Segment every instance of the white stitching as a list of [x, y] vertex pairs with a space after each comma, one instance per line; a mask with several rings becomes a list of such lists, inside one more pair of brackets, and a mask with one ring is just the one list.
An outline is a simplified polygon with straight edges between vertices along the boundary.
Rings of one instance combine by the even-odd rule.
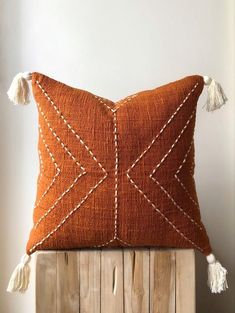
[[[114, 196], [115, 200], [114, 225], [114, 238], [102, 244], [97, 246], [92, 246], [95, 247], [100, 247], [105, 246], [114, 241], [115, 239], [129, 246], [131, 246], [132, 245], [128, 243], [121, 239], [117, 236], [118, 216], [118, 145], [117, 124], [117, 117], [116, 112], [119, 108], [120, 107], [113, 108], [115, 109], [112, 108], [104, 101], [105, 99], [96, 95], [94, 95], [97, 100], [102, 104], [109, 110], [111, 111], [113, 115], [114, 133], [115, 156], [115, 189]], [[116, 104], [121, 103], [121, 105], [129, 101], [137, 95], [137, 93], [117, 102], [116, 103]]]
[[52, 128], [45, 115], [41, 108], [41, 107], [38, 103], [38, 108], [48, 127], [52, 133], [54, 137], [55, 137], [62, 147], [66, 152], [72, 159], [79, 168], [81, 168], [82, 172], [75, 178], [73, 182], [56, 200], [53, 204], [39, 219], [34, 226], [35, 230], [37, 228], [44, 218], [46, 218], [48, 215], [62, 199], [75, 185], [79, 178], [86, 173], [85, 169], [81, 164], [67, 148], [60, 138]]
[[121, 107], [126, 103], [130, 101], [135, 97], [139, 95], [139, 93], [135, 93], [137, 94], [134, 94], [118, 101], [114, 104], [117, 106], [119, 104], [121, 104], [117, 107], [116, 108], [116, 110], [120, 109], [120, 107]]
[[[184, 163], [185, 163], [190, 152], [192, 148], [193, 143], [193, 139], [190, 144], [189, 148], [186, 153], [183, 160], [178, 169], [175, 175], [175, 177], [188, 196], [190, 200], [194, 203], [196, 207], [198, 207], [198, 203], [193, 199], [190, 193], [186, 187], [183, 183], [178, 176], [178, 175], [182, 168]], [[190, 170], [190, 175], [193, 177], [192, 171], [193, 163]]]
[[[117, 117], [116, 112], [118, 108], [112, 108], [104, 101], [105, 99], [98, 96], [94, 95], [97, 100], [102, 104], [109, 110], [112, 112], [113, 116], [114, 132], [113, 130], [114, 136], [115, 156], [115, 190], [114, 195], [115, 201], [114, 222], [114, 237], [110, 240], [100, 245], [92, 246], [95, 247], [102, 247], [107, 245], [115, 240], [115, 239], [129, 246], [131, 246], [132, 245], [128, 243], [117, 236], [118, 230], [117, 231], [118, 221], [118, 143], [117, 122]], [[133, 95], [126, 98], [125, 102], [132, 100], [130, 99], [134, 97], [137, 95]]]
[[132, 244], [128, 243], [127, 242], [123, 240], [118, 237], [116, 237], [117, 240], [125, 244], [125, 245], [132, 246]]
[[169, 223], [174, 230], [178, 233], [187, 241], [188, 241], [201, 251], [203, 251], [200, 247], [196, 245], [193, 241], [184, 235], [167, 217], [157, 208], [155, 204], [151, 202], [151, 201], [147, 196], [137, 185], [133, 180], [130, 175], [129, 173], [135, 166], [145, 154], [152, 146], [154, 143], [163, 132], [167, 126], [168, 126], [179, 111], [185, 103], [189, 97], [194, 91], [198, 85], [198, 83], [196, 83], [192, 89], [187, 95], [168, 120], [163, 126], [159, 132], [152, 140], [145, 150], [141, 153], [131, 166], [128, 169], [126, 173], [127, 176], [130, 181], [134, 186], [151, 205], [154, 209], [156, 211]]
[[111, 243], [116, 239], [113, 238], [104, 243], [99, 245], [94, 245], [91, 247], [95, 248], [98, 248], [103, 247]]
[[125, 244], [129, 246], [131, 246], [132, 245], [128, 243], [118, 237], [117, 236], [118, 215], [118, 164], [118, 146], [117, 125], [117, 118], [116, 113], [119, 108], [125, 103], [129, 101], [133, 98], [137, 96], [137, 94], [133, 94], [133, 95], [127, 97], [115, 103], [115, 105], [116, 105], [120, 103], [122, 104], [118, 107], [112, 108], [104, 101], [105, 99], [96, 95], [94, 95], [95, 98], [109, 110], [111, 111], [113, 115], [114, 131], [114, 135], [115, 155], [115, 195], [114, 193], [115, 199], [115, 210], [114, 217], [115, 215], [114, 224], [114, 238], [108, 241], [103, 244], [96, 246], [92, 246], [95, 247], [100, 247], [108, 245], [110, 243], [116, 239]]
[[128, 177], [131, 182], [134, 186], [143, 196], [147, 201], [154, 209], [156, 211], [161, 215], [174, 230], [182, 236], [185, 240], [189, 242], [199, 250], [202, 252], [204, 251], [190, 239], [183, 234], [174, 224], [174, 223], [169, 220], [156, 206], [147, 196], [135, 183], [129, 175], [128, 173]]
[[[113, 113], [115, 112], [122, 106], [133, 98], [137, 96], [138, 94], [138, 93], [128, 96], [127, 97], [116, 102], [111, 102], [115, 104], [115, 108], [111, 108], [104, 100], [108, 100], [104, 98], [99, 96], [95, 95], [94, 96], [100, 103], [106, 106], [108, 110], [109, 110]], [[118, 108], [117, 106], [120, 102], [120, 106]]]
[[116, 108], [114, 109], [109, 106], [104, 100], [105, 99], [96, 95], [93, 96], [102, 104], [107, 107], [107, 109], [111, 111], [112, 113], [116, 112]]
[[48, 210], [47, 210], [43, 216], [41, 216], [35, 225], [34, 228], [37, 228], [40, 223], [41, 223], [43, 219], [47, 217], [48, 215], [56, 206], [66, 194], [70, 192], [70, 191], [75, 185], [80, 177], [86, 173], [84, 172], [82, 173], [81, 173], [75, 178], [73, 182], [56, 200], [51, 207], [50, 206]]
[[[61, 227], [74, 212], [76, 212], [94, 190], [105, 180], [108, 175], [108, 173], [97, 159], [93, 153], [81, 138], [67, 121], [63, 115], [55, 104], [40, 84], [39, 81], [35, 81], [47, 99], [52, 105], [57, 113], [66, 125], [79, 140], [89, 153], [94, 160], [102, 170], [104, 172], [104, 176], [90, 189], [86, 195], [78, 204], [78, 205], [73, 208], [57, 226], [57, 227], [50, 232], [40, 241], [35, 244], [29, 251], [32, 252], [36, 247], [40, 245], [53, 234]], [[77, 162], [75, 158], [72, 154], [62, 142], [61, 140], [60, 143], [74, 161]], [[49, 127], [49, 128], [58, 141], [60, 140], [59, 138], [50, 126], [49, 122], [48, 121]], [[38, 103], [39, 111], [45, 116], [43, 112]]]
[[78, 166], [84, 171], [85, 171], [85, 169], [75, 157], [62, 141], [55, 131], [53, 129], [47, 119], [47, 118], [41, 108], [38, 102], [38, 107], [39, 111], [43, 117], [48, 127], [52, 133], [53, 135], [60, 144], [62, 147], [66, 152], [69, 156], [76, 164]]
[[180, 133], [168, 151], [157, 165], [152, 172], [149, 177], [154, 181], [167, 196], [178, 209], [193, 223], [201, 230], [203, 230], [201, 226], [188, 214], [184, 210], [167, 191], [160, 183], [157, 179], [153, 177], [153, 176], [156, 171], [162, 164], [166, 159], [172, 151], [173, 149], [176, 145], [184, 132], [185, 131], [194, 115], [195, 115], [196, 111], [194, 110], [190, 116], [186, 123], [182, 129]]
[[[81, 138], [74, 130], [70, 124], [66, 120], [62, 114], [39, 83], [40, 82], [36, 81], [39, 86], [46, 97], [51, 103], [56, 111], [60, 116], [69, 129], [71, 130], [84, 146], [94, 159], [105, 174], [103, 178], [96, 184], [90, 190], [87, 194], [73, 210], [62, 220], [60, 224], [45, 237], [39, 242], [33, 246], [30, 250], [30, 252], [35, 249], [39, 245], [40, 245], [55, 232], [62, 226], [65, 222], [82, 204], [88, 197], [91, 192], [98, 187], [99, 184], [107, 177], [107, 173], [100, 163], [98, 162], [96, 158], [91, 151], [85, 144]], [[169, 224], [188, 241], [202, 251], [200, 248], [176, 228], [174, 224], [156, 207], [138, 187], [130, 177], [129, 172], [137, 163], [143, 156], [147, 151], [153, 144], [157, 137], [155, 137], [147, 148], [137, 159], [127, 171], [127, 176], [137, 189], [146, 199], [163, 218], [168, 221]], [[158, 136], [163, 132], [165, 128], [171, 121], [180, 109], [183, 104], [185, 103], [189, 96], [194, 90], [198, 86], [198, 82], [191, 91], [186, 97], [181, 104], [173, 114], [171, 117], [163, 127], [159, 133]], [[116, 112], [117, 108], [113, 109], [105, 103], [98, 97], [96, 97], [99, 101], [103, 103], [112, 113]], [[116, 190], [117, 186], [115, 181], [115, 220], [117, 215], [116, 207], [117, 195]], [[107, 242], [109, 243], [116, 239], [121, 241], [126, 244], [129, 245], [129, 244], [123, 241], [115, 235], [113, 239]], [[117, 155], [117, 151], [115, 148], [115, 171], [116, 173]], [[116, 126], [115, 119], [114, 121], [114, 127]], [[117, 229], [115, 227], [115, 234]], [[116, 135], [116, 141], [117, 139], [117, 133]], [[126, 102], [130, 100], [126, 100]], [[115, 222], [116, 227], [117, 226]], [[115, 132], [116, 134], [116, 129]], [[69, 149], [68, 152], [69, 154]]]
[[67, 121], [60, 110], [58, 108], [54, 102], [49, 96], [46, 91], [45, 91], [37, 79], [36, 82], [39, 87], [40, 88], [47, 99], [52, 105], [55, 110], [59, 116], [61, 118], [68, 128], [76, 137], [86, 149], [93, 159], [98, 165], [106, 176], [107, 172], [97, 159], [91, 150], [80, 136]]
[[118, 223], [118, 160], [118, 142], [117, 123], [116, 109], [113, 109], [108, 106], [103, 100], [104, 99], [97, 96], [94, 96], [111, 111], [113, 115], [113, 120], [114, 128], [113, 132], [114, 136], [115, 156], [115, 172], [114, 170], [115, 176], [115, 182], [114, 201], [114, 208], [115, 206], [114, 215], [114, 237], [110, 240], [102, 244], [94, 246], [92, 247], [102, 247], [107, 245], [115, 240], [115, 239], [129, 246], [131, 246], [132, 245], [128, 243], [121, 239], [117, 236], [118, 230], [117, 231]]
[[115, 190], [114, 194], [115, 202], [115, 210], [114, 217], [115, 215], [114, 224], [114, 239], [118, 238], [117, 237], [117, 228], [118, 210], [118, 160], [118, 146], [117, 127], [117, 119], [116, 112], [113, 112], [114, 133], [114, 137], [115, 155], [115, 173], [114, 171], [115, 177]]
[[123, 240], [118, 237], [115, 237], [110, 240], [102, 244], [93, 246], [93, 248], [98, 248], [106, 246], [111, 243], [115, 240], [117, 240], [123, 243], [128, 246], [132, 246], [132, 245]]
[[190, 116], [186, 123], [182, 129], [180, 133], [168, 151], [162, 158], [160, 161], [154, 169], [150, 175], [151, 176], [155, 173], [158, 168], [159, 168], [169, 155], [172, 151], [175, 146], [178, 142], [182, 135], [186, 129], [191, 120], [195, 114], [196, 111], [194, 110]]
[[[39, 133], [41, 137], [43, 143], [55, 167], [56, 173], [52, 179], [52, 180], [48, 186], [47, 187], [45, 191], [44, 191], [39, 199], [35, 204], [34, 209], [37, 207], [38, 207], [42, 200], [46, 195], [52, 187], [54, 184], [58, 176], [60, 175], [61, 171], [58, 165], [55, 160], [54, 156], [51, 152], [48, 146], [45, 141], [44, 136], [43, 136], [41, 128], [39, 126]], [[39, 156], [40, 160], [42, 160], [41, 156], [41, 152], [39, 149]], [[40, 164], [42, 164], [42, 161], [40, 161]], [[40, 174], [41, 177], [42, 173], [42, 171]]]
[[41, 150], [39, 148], [38, 150], [39, 160], [40, 168], [39, 166], [40, 172], [40, 177], [44, 171], [44, 166], [42, 158]]
[[158, 138], [162, 133], [165, 129], [170, 123], [181, 108], [187, 100], [191, 94], [196, 88], [198, 85], [198, 83], [196, 83], [192, 90], [189, 92], [182, 102], [177, 108], [176, 110], [171, 116], [168, 120], [163, 126], [159, 132], [152, 140], [145, 150], [144, 150], [130, 167], [128, 170], [128, 172], [136, 165], [145, 154], [151, 147]]
[[83, 199], [69, 212], [55, 228], [50, 232], [40, 241], [33, 246], [30, 250], [29, 250], [31, 254], [33, 250], [35, 250], [36, 247], [40, 245], [53, 234], [71, 217], [80, 207], [86, 200], [89, 196], [103, 181], [107, 176], [106, 174], [105, 176], [100, 179], [89, 191]]

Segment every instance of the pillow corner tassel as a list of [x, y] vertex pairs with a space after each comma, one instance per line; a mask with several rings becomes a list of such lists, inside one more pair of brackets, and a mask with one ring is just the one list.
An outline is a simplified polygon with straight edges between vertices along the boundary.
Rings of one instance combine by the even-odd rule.
[[227, 273], [227, 271], [215, 257], [214, 254], [210, 253], [212, 254], [207, 255], [208, 269], [208, 286], [210, 289], [212, 293], [220, 293], [224, 291], [228, 288], [227, 277], [226, 279]]
[[203, 76], [204, 84], [208, 87], [207, 90], [207, 99], [205, 105], [202, 107], [206, 107], [207, 112], [211, 112], [218, 109], [225, 104], [228, 99], [226, 96], [224, 91], [221, 85], [216, 81], [212, 78], [207, 76]]
[[27, 254], [24, 254], [21, 259], [20, 263], [17, 265], [12, 274], [9, 281], [7, 289], [7, 292], [13, 293], [16, 292], [24, 293], [28, 288], [30, 277], [30, 268], [29, 263], [31, 259], [31, 256]]
[[7, 92], [7, 94], [9, 98], [14, 104], [19, 105], [25, 105], [29, 103], [30, 101], [29, 96], [30, 92], [28, 82], [32, 77], [32, 73], [28, 72], [23, 72], [25, 73], [18, 73], [13, 79], [9, 89]]

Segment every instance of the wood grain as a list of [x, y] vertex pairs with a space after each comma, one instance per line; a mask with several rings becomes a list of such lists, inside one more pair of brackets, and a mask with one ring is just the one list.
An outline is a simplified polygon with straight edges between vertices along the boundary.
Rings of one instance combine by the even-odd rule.
[[109, 250], [107, 251], [102, 251], [101, 258], [101, 313], [124, 313], [123, 304], [123, 250]]
[[150, 313], [174, 313], [175, 311], [175, 258], [175, 251], [165, 251], [151, 250], [150, 253]]
[[176, 253], [176, 313], [196, 313], [195, 294], [195, 254], [193, 250], [177, 250]]
[[35, 279], [36, 283], [36, 313], [135, 313], [195, 313], [195, 256], [193, 250], [122, 249], [106, 250], [57, 251], [43, 251], [37, 252], [36, 259]]
[[101, 271], [101, 251], [98, 250], [94, 251], [82, 251], [80, 254], [80, 283], [81, 281], [80, 288], [80, 312], [85, 313], [100, 313], [100, 305], [101, 279], [100, 275]]
[[45, 252], [43, 253], [37, 253], [36, 258], [35, 278], [36, 286], [36, 313], [57, 313], [57, 300], [56, 302], [57, 296], [57, 256], [56, 252]]
[[75, 253], [71, 252], [61, 252], [57, 254], [57, 313], [77, 313], [77, 309], [79, 306], [79, 301], [80, 297], [79, 292], [79, 268], [80, 270], [79, 261], [79, 252]]
[[149, 250], [125, 250], [124, 255], [124, 303], [125, 313], [149, 313]]

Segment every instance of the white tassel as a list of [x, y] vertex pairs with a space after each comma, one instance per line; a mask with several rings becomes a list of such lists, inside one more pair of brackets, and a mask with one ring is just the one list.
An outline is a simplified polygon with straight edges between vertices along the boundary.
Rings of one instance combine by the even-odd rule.
[[24, 72], [26, 73], [20, 73], [15, 76], [7, 93], [10, 100], [15, 104], [20, 104], [24, 105], [29, 103], [29, 89], [28, 80], [30, 80], [32, 76], [32, 74], [28, 72]]
[[218, 262], [213, 254], [209, 254], [207, 257], [208, 265], [208, 285], [212, 293], [220, 293], [228, 288], [227, 279], [226, 281], [227, 270]]
[[207, 76], [203, 76], [205, 85], [209, 86], [208, 87], [207, 94], [207, 98], [206, 102], [204, 106], [206, 106], [206, 109], [208, 112], [213, 111], [218, 109], [223, 105], [225, 104], [228, 99], [227, 98], [220, 84], [213, 79]]
[[30, 256], [26, 254], [22, 256], [21, 261], [17, 266], [13, 272], [10, 279], [7, 289], [8, 292], [17, 292], [24, 293], [27, 289], [29, 284], [30, 272], [29, 261], [30, 263], [31, 256]]

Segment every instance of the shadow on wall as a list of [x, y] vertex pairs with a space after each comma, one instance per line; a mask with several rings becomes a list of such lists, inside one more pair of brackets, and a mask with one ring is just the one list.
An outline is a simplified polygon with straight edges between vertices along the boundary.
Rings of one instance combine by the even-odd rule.
[[[228, 271], [228, 279], [229, 289], [228, 289], [220, 294], [212, 294], [209, 289], [207, 285], [207, 263], [205, 259], [205, 256], [196, 251], [196, 306], [197, 308], [196, 312], [201, 313], [207, 312], [220, 313], [224, 313], [224, 307], [225, 307], [224, 303], [230, 303], [229, 307], [233, 308], [233, 296], [231, 295], [232, 291], [232, 287], [230, 283], [232, 280], [232, 274], [229, 270], [229, 266], [230, 265], [226, 264]], [[223, 258], [221, 258], [221, 262], [223, 262]]]
[[[1, 253], [0, 262], [1, 273], [0, 288], [0, 312], [24, 312], [26, 307], [28, 311], [33, 312], [33, 306], [29, 304], [33, 301], [31, 292], [27, 295], [19, 297], [6, 292], [6, 289], [10, 275], [15, 266], [18, 262], [21, 255], [24, 251], [26, 236], [25, 229], [29, 219], [26, 210], [31, 199], [27, 202], [27, 190], [25, 184], [28, 174], [24, 170], [24, 148], [22, 144], [24, 136], [24, 120], [25, 111], [12, 105], [9, 101], [6, 93], [13, 76], [16, 71], [21, 71], [24, 67], [22, 60], [22, 30], [23, 12], [21, 12], [21, 1], [14, 0], [10, 1], [3, 0], [0, 4], [0, 69], [0, 99], [1, 103], [0, 108], [0, 191], [0, 249]], [[23, 222], [24, 218], [26, 222]]]
[[[5, 291], [11, 272], [18, 262], [25, 246], [28, 234], [26, 230], [31, 219], [32, 211], [32, 199], [33, 197], [30, 184], [34, 179], [32, 172], [32, 168], [36, 162], [31, 160], [35, 159], [36, 151], [32, 154], [33, 148], [25, 146], [24, 142], [31, 142], [28, 137], [24, 139], [26, 133], [25, 129], [32, 131], [32, 114], [33, 106], [29, 107], [25, 110], [21, 108], [17, 108], [10, 104], [7, 98], [6, 92], [13, 77], [18, 72], [26, 70], [25, 58], [26, 52], [23, 47], [24, 38], [22, 36], [22, 25], [27, 23], [24, 18], [24, 12], [21, 11], [22, 1], [16, 0], [1, 0], [0, 5], [0, 97], [1, 102], [0, 109], [0, 194], [0, 240], [1, 255], [0, 260], [0, 268], [2, 269], [0, 283], [0, 312], [33, 312], [34, 300], [29, 290], [25, 295], [21, 296], [9, 295]], [[230, 287], [227, 292], [220, 295], [215, 295], [211, 294], [206, 284], [207, 270], [207, 263], [204, 256], [198, 253], [196, 254], [197, 282], [197, 313], [204, 313], [210, 312], [217, 313], [223, 313], [225, 307], [230, 308], [229, 313], [233, 310], [234, 295], [232, 296], [234, 280], [234, 269], [222, 259], [222, 251], [218, 251], [218, 257], [223, 265], [228, 268], [229, 273], [228, 282]], [[206, 66], [200, 56], [200, 49], [196, 51], [199, 57], [194, 60], [197, 67], [198, 59]], [[214, 2], [210, 0], [205, 2], [207, 9], [209, 1], [214, 8]], [[202, 45], [203, 54], [206, 59], [205, 49]], [[185, 21], [182, 21], [182, 28], [185, 28]], [[219, 220], [216, 224], [222, 228]], [[211, 38], [211, 46], [213, 47], [213, 38]], [[187, 60], [193, 63], [194, 57], [191, 59]], [[199, 27], [198, 19], [196, 21], [197, 28]], [[201, 34], [201, 37], [206, 39], [205, 35]], [[168, 77], [167, 70], [163, 72]], [[205, 17], [206, 13], [199, 13]], [[30, 155], [26, 155], [27, 148]], [[72, 28], [70, 33], [74, 34]], [[27, 116], [31, 117], [27, 121]], [[218, 67], [223, 65], [225, 64], [219, 64]], [[161, 8], [159, 1], [158, 6]], [[223, 245], [221, 242], [218, 246]], [[167, 3], [163, 4], [167, 7]], [[208, 22], [208, 30], [210, 26]], [[224, 46], [220, 49], [224, 50]], [[208, 195], [210, 191], [208, 187]], [[225, 65], [228, 64], [226, 60]]]

